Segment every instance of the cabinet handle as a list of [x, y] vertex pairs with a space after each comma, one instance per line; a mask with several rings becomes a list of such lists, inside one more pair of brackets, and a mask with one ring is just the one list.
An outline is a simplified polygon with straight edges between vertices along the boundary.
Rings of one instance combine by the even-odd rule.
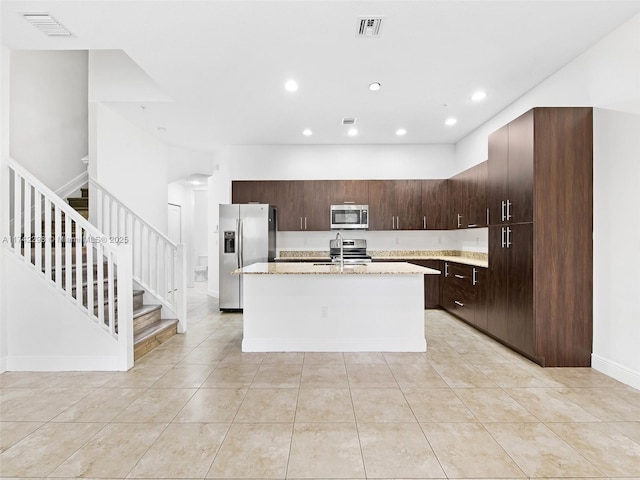
[[505, 227], [501, 227], [501, 248], [505, 248], [506, 247], [505, 234]]
[[475, 286], [477, 283], [477, 279], [476, 274], [477, 276], [477, 271], [476, 267], [473, 267], [472, 272], [472, 286]]
[[512, 203], [508, 200], [507, 199], [506, 206], [506, 212], [507, 210], [506, 216], [506, 220], [510, 220], [512, 216], [510, 213], [510, 209], [512, 205]]
[[392, 230], [395, 230], [396, 229], [395, 224], [395, 216], [392, 216]]
[[300, 230], [303, 230], [303, 217], [300, 217]]
[[456, 300], [457, 301], [454, 301], [455, 304], [461, 307], [464, 307], [464, 303], [460, 302]]
[[490, 216], [490, 210], [487, 206], [486, 211], [486, 224], [487, 226], [490, 225], [490, 220], [489, 222]]
[[462, 279], [466, 278], [465, 276], [457, 274], [453, 275], [456, 277], [454, 278]]
[[474, 227], [478, 227], [478, 224], [469, 224], [468, 227], [470, 228]]
[[461, 214], [457, 214], [457, 228], [461, 228], [462, 227], [462, 223], [461, 222], [462, 216]]
[[426, 224], [426, 216], [423, 216], [423, 229], [427, 230], [425, 229], [427, 229]]
[[445, 262], [445, 277], [448, 277], [449, 276], [448, 269], [448, 263]]
[[505, 207], [506, 205], [504, 200], [502, 201], [501, 202], [501, 221], [505, 221], [506, 216], [505, 213]]
[[355, 204], [355, 201], [344, 201], [343, 204]]
[[506, 248], [510, 248], [511, 244], [510, 236], [511, 232], [511, 228], [507, 226], [506, 231]]
[[398, 230], [400, 229], [399, 224], [399, 216], [396, 216], [396, 226]]
[[305, 215], [304, 220], [304, 230], [307, 230], [307, 218]]

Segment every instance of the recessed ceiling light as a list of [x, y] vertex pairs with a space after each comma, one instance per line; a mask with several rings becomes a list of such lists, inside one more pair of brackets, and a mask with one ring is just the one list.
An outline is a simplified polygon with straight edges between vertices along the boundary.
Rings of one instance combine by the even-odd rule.
[[347, 132], [349, 136], [356, 136], [358, 134], [358, 130], [354, 128], [350, 129]]
[[486, 96], [486, 92], [482, 91], [475, 91], [471, 97], [471, 99], [474, 101], [479, 101], [483, 100]]
[[377, 91], [381, 89], [381, 84], [378, 82], [374, 82], [369, 85], [369, 89], [372, 91]]
[[452, 117], [447, 119], [446, 118], [445, 125], [450, 126], [452, 126], [456, 124], [458, 120]]
[[303, 130], [302, 134], [306, 136], [310, 136], [312, 135], [312, 131], [311, 130], [307, 128], [308, 129]]
[[294, 92], [298, 90], [298, 85], [296, 81], [294, 80], [288, 80], [285, 84], [285, 89], [290, 92]]
[[400, 136], [404, 136], [407, 133], [405, 129], [401, 128], [396, 131], [396, 135]]

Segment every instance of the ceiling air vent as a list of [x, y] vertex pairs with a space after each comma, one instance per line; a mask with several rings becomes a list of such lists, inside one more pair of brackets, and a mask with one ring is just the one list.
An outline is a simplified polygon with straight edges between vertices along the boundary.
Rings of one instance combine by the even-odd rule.
[[378, 37], [380, 34], [380, 30], [382, 22], [382, 17], [359, 17], [359, 27], [357, 35], [359, 37]]
[[47, 13], [22, 13], [21, 15], [36, 28], [47, 36], [73, 36], [73, 34], [57, 20]]
[[356, 119], [357, 118], [353, 117], [342, 118], [342, 124], [345, 125], [353, 125], [356, 123]]

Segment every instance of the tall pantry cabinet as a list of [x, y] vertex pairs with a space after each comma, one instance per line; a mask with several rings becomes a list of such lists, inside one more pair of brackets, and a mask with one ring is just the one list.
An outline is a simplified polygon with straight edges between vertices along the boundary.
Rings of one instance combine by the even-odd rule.
[[592, 340], [592, 249], [593, 122], [591, 108], [533, 108], [489, 136], [487, 195], [489, 210], [489, 287], [487, 295], [488, 332], [543, 366], [589, 366], [591, 362]]

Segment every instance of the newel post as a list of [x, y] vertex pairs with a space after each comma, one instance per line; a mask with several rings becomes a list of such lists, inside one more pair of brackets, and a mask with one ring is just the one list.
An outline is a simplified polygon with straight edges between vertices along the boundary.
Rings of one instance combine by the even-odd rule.
[[133, 367], [134, 361], [133, 318], [133, 304], [132, 255], [132, 245], [124, 244], [116, 246], [117, 260], [117, 305], [119, 356], [119, 370], [126, 371]]

